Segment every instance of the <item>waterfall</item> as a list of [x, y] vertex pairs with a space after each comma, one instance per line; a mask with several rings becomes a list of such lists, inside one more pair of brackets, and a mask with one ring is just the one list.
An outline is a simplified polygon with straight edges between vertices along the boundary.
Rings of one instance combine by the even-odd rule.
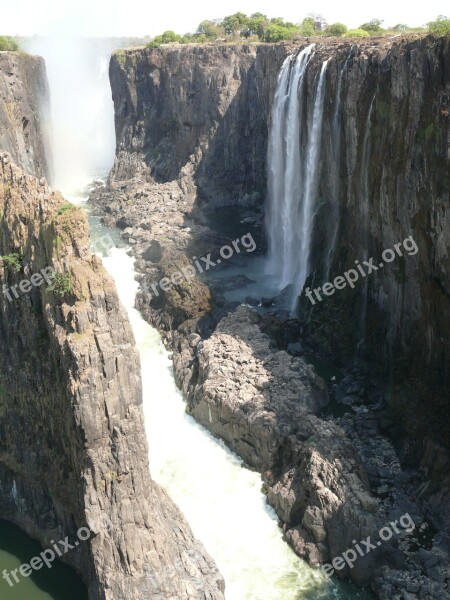
[[280, 288], [292, 283], [292, 274], [294, 269], [295, 257], [293, 251], [296, 241], [295, 231], [288, 225], [293, 221], [300, 198], [300, 190], [302, 178], [302, 162], [300, 138], [300, 120], [303, 104], [304, 75], [314, 47], [314, 43], [297, 54], [289, 56], [284, 62], [279, 75], [274, 101], [268, 151], [268, 183], [269, 201], [267, 217], [269, 242], [269, 271], [279, 275], [278, 282]]
[[[310, 247], [318, 180], [325, 88], [325, 76], [328, 60], [322, 63], [315, 90], [312, 114], [304, 117], [307, 106], [304, 96], [305, 76], [314, 45], [310, 45], [301, 51], [296, 57], [290, 56], [285, 61], [279, 74], [272, 115], [272, 123], [268, 151], [268, 198], [267, 227], [269, 248], [268, 271], [276, 278], [277, 286], [280, 290], [288, 285], [292, 286], [290, 293], [290, 309], [294, 310], [300, 293], [309, 273]], [[306, 127], [301, 126], [306, 119]]]
[[[362, 255], [360, 260], [367, 260], [369, 253], [368, 243], [369, 237], [369, 223], [368, 219], [369, 211], [369, 168], [370, 146], [371, 120], [374, 102], [376, 95], [376, 91], [370, 105], [366, 122], [362, 147], [361, 159], [360, 182], [361, 197], [360, 208], [360, 220], [362, 236], [361, 243]], [[364, 279], [362, 294], [362, 303], [359, 320], [359, 339], [357, 347], [357, 355], [363, 347], [365, 335], [365, 327], [367, 310], [368, 282], [367, 278]]]
[[[339, 74], [338, 83], [336, 91], [335, 104], [332, 121], [332, 128], [331, 132], [332, 136], [331, 146], [332, 158], [331, 163], [330, 186], [330, 203], [331, 211], [328, 217], [327, 236], [329, 240], [325, 261], [324, 269], [323, 282], [327, 282], [329, 278], [331, 264], [337, 240], [340, 222], [340, 215], [339, 198], [340, 184], [339, 171], [341, 148], [341, 127], [342, 123], [341, 114], [341, 100], [343, 77], [353, 52], [353, 46], [351, 46], [347, 57], [344, 62]], [[329, 233], [332, 227], [331, 233]]]
[[44, 56], [51, 95], [52, 147], [54, 174], [52, 187], [63, 190], [80, 190], [89, 183], [88, 174], [95, 173], [95, 177], [105, 177], [113, 164], [115, 148], [114, 111], [108, 76], [108, 64], [111, 51], [119, 44], [119, 40], [97, 39], [85, 39], [68, 36], [57, 35], [52, 37], [34, 37], [25, 41], [25, 47], [28, 51]]

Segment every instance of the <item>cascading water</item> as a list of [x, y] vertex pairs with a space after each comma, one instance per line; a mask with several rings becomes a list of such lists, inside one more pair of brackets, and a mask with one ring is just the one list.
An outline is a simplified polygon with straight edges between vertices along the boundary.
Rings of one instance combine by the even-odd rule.
[[[376, 91], [370, 105], [366, 122], [362, 147], [361, 161], [360, 180], [361, 199], [360, 204], [360, 222], [362, 226], [361, 230], [362, 234], [361, 245], [362, 253], [361, 260], [367, 260], [369, 256], [368, 242], [369, 238], [369, 174], [370, 142], [371, 126], [371, 122], [373, 107], [376, 96]], [[357, 346], [357, 355], [362, 349], [364, 344], [368, 294], [368, 281], [366, 277], [363, 283], [361, 309], [359, 319], [359, 330], [358, 334], [359, 340]]]
[[[307, 109], [304, 93], [306, 75], [314, 45], [311, 45], [299, 52], [295, 58], [291, 56], [286, 59], [279, 75], [273, 110], [268, 152], [268, 193], [267, 226], [269, 247], [268, 270], [276, 279], [280, 290], [288, 285], [292, 286], [290, 293], [290, 309], [295, 310], [298, 297], [309, 273], [310, 251], [312, 228], [315, 211], [319, 170], [325, 88], [325, 77], [328, 61], [323, 61], [317, 81], [312, 112], [307, 116], [305, 129], [301, 126], [304, 110]], [[306, 151], [301, 150], [305, 144]]]
[[306, 177], [303, 201], [301, 211], [302, 215], [301, 220], [301, 230], [299, 263], [293, 287], [293, 295], [291, 308], [294, 309], [297, 302], [297, 298], [301, 291], [309, 273], [309, 266], [311, 239], [317, 189], [319, 160], [322, 135], [323, 108], [325, 93], [325, 76], [328, 60], [323, 62], [318, 80], [313, 113], [312, 127], [309, 133], [306, 168]]
[[327, 282], [329, 279], [331, 264], [338, 236], [340, 220], [339, 199], [340, 183], [339, 170], [341, 151], [341, 127], [342, 123], [341, 114], [341, 99], [343, 78], [347, 68], [348, 63], [353, 53], [353, 46], [351, 46], [349, 53], [339, 73], [338, 83], [336, 91], [335, 104], [332, 121], [331, 160], [331, 168], [329, 190], [330, 188], [330, 204], [331, 212], [328, 217], [327, 237], [329, 241], [325, 260], [323, 282]]

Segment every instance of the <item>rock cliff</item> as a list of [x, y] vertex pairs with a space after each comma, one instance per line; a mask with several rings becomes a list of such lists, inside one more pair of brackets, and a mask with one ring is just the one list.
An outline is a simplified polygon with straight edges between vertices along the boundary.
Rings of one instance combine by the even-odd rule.
[[[142, 408], [140, 366], [131, 329], [112, 282], [96, 256], [90, 254], [87, 220], [82, 211], [64, 202], [60, 194], [50, 190], [44, 180], [36, 180], [12, 164], [9, 154], [0, 154], [0, 281], [3, 287], [0, 303], [0, 516], [15, 523], [47, 547], [51, 540], [76, 540], [77, 529], [88, 526], [93, 536], [63, 557], [82, 575], [92, 600], [167, 598], [223, 599], [223, 582], [212, 560], [194, 537], [180, 512], [161, 488], [150, 479]], [[33, 275], [50, 266], [57, 271], [50, 284], [33, 285]], [[24, 294], [20, 281], [32, 280]]]
[[44, 60], [40, 57], [18, 52], [0, 52], [0, 149], [10, 153], [13, 161], [26, 172], [33, 175], [51, 180], [51, 155], [49, 143], [49, 93]]
[[279, 68], [288, 51], [283, 45], [224, 45], [220, 46], [197, 46], [119, 51], [113, 55], [110, 65], [110, 77], [115, 110], [117, 153], [110, 180], [118, 181], [134, 177], [136, 173], [149, 174], [159, 181], [176, 180], [186, 165], [192, 165], [193, 174], [192, 178], [200, 196], [215, 204], [260, 203], [264, 200], [266, 152], [269, 114]]
[[[412, 235], [419, 247], [417, 256], [406, 256], [370, 276], [357, 290], [348, 288], [314, 307], [302, 296], [303, 330], [318, 351], [344, 363], [353, 361], [359, 344], [363, 355], [392, 379], [391, 416], [413, 443], [408, 453], [416, 463], [430, 439], [429, 410], [436, 415], [431, 440], [449, 448], [448, 405], [449, 317], [449, 179], [450, 117], [449, 38], [407, 36], [402, 38], [350, 41], [317, 39], [315, 53], [309, 67], [306, 84], [307, 106], [311, 106], [318, 71], [324, 59], [328, 59], [319, 191], [312, 246], [312, 274], [306, 284], [314, 287], [372, 255], [377, 261], [382, 251]], [[266, 191], [266, 158], [270, 113], [278, 72], [285, 57], [299, 46], [269, 45], [167, 47], [118, 51], [111, 60], [110, 75], [116, 114], [117, 155], [110, 181], [118, 184], [134, 177], [176, 183], [180, 192], [205, 209], [226, 203], [263, 208]]]
[[[157, 300], [147, 291], [164, 275], [170, 275], [173, 248], [189, 258], [205, 251], [205, 238], [221, 240], [209, 215], [222, 204], [248, 208], [257, 224], [266, 197], [267, 145], [271, 110], [278, 73], [285, 56], [307, 45], [192, 46], [120, 51], [111, 60], [110, 75], [116, 114], [117, 152], [108, 187], [93, 199], [108, 223], [126, 227], [124, 235], [135, 248], [144, 288], [138, 303], [144, 315], [163, 329], [172, 344], [176, 374], [194, 416], [264, 473], [269, 499], [285, 525], [286, 536], [299, 554], [314, 562], [340, 553], [343, 545], [374, 530], [394, 514], [409, 509], [419, 524], [427, 516], [443, 533], [412, 559], [404, 549], [389, 549], [349, 573], [359, 582], [376, 577], [379, 598], [390, 598], [399, 592], [425, 598], [445, 596], [445, 576], [430, 569], [431, 553], [441, 566], [448, 562], [449, 448], [448, 412], [449, 308], [449, 98], [449, 38], [409, 36], [351, 41], [317, 39], [305, 82], [306, 108], [310, 113], [322, 61], [328, 59], [318, 193], [312, 240], [311, 274], [306, 285], [319, 285], [354, 266], [354, 261], [375, 257], [412, 234], [419, 251], [371, 275], [359, 289], [348, 288], [314, 307], [301, 298], [299, 318], [259, 319], [214, 295], [210, 309], [203, 282], [189, 296], [187, 311], [185, 290]], [[303, 394], [294, 386], [300, 404], [291, 413], [293, 432], [283, 430], [290, 391], [288, 360], [276, 364], [271, 344], [285, 349], [299, 340], [340, 365], [350, 365], [358, 355], [369, 362], [379, 378], [354, 382], [350, 375], [331, 387], [334, 397], [354, 407], [342, 417], [331, 419], [305, 409]], [[316, 376], [301, 361], [297, 365], [310, 395]], [[280, 386], [279, 396], [269, 391], [272, 376]], [[259, 336], [266, 330], [272, 333], [270, 342]], [[238, 227], [237, 211], [228, 228]], [[419, 466], [423, 474], [401, 470]], [[418, 576], [417, 565], [422, 562], [424, 578]], [[408, 591], [402, 571], [409, 571]], [[387, 564], [400, 573], [388, 572]]]

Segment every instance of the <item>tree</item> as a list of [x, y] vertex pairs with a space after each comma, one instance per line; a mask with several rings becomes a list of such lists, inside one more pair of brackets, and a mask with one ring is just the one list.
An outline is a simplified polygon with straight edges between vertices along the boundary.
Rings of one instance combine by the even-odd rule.
[[292, 28], [287, 27], [274, 23], [270, 23], [267, 27], [264, 33], [263, 41], [273, 43], [278, 42], [292, 38], [295, 32]]
[[440, 15], [436, 20], [428, 23], [427, 26], [430, 32], [436, 35], [440, 36], [450, 34], [450, 18]]
[[162, 43], [164, 44], [171, 43], [179, 41], [179, 40], [181, 36], [170, 30], [163, 32], [162, 36]]
[[15, 51], [19, 50], [19, 46], [17, 42], [12, 38], [7, 36], [0, 36], [0, 51]]
[[370, 35], [368, 31], [361, 29], [355, 29], [347, 31], [346, 36], [347, 37], [369, 37]]
[[313, 23], [314, 29], [317, 32], [324, 31], [326, 28], [327, 24], [326, 20], [322, 15], [315, 13], [310, 13], [306, 16], [311, 19], [312, 19]]
[[248, 22], [248, 28], [250, 35], [257, 35], [261, 39], [263, 39], [264, 34], [269, 24], [269, 20], [267, 16], [261, 13], [254, 13], [249, 17]]
[[236, 32], [247, 31], [248, 27], [249, 18], [243, 12], [239, 12], [232, 15], [228, 16], [223, 19], [222, 24], [224, 29], [227, 34], [232, 34]]
[[315, 33], [314, 24], [314, 20], [310, 17], [306, 17], [303, 21], [300, 27], [300, 31], [301, 35], [306, 37], [309, 36], [314, 36], [316, 32]]
[[392, 29], [393, 31], [397, 31], [401, 32], [403, 31], [407, 31], [409, 30], [409, 26], [405, 24], [396, 24]]
[[382, 30], [382, 25], [383, 21], [378, 19], [374, 19], [370, 21], [370, 22], [362, 24], [359, 28], [368, 32], [375, 33], [381, 32]]
[[206, 38], [215, 39], [224, 35], [224, 28], [213, 21], [209, 20], [203, 20], [199, 25], [197, 29], [197, 34], [202, 35], [202, 34], [206, 36]]
[[147, 47], [156, 48], [163, 44], [178, 42], [182, 39], [179, 35], [170, 30], [168, 30], [161, 35], [155, 36], [151, 42], [147, 44]]
[[345, 24], [339, 23], [335, 23], [328, 26], [327, 27], [325, 31], [325, 34], [331, 36], [341, 37], [343, 35], [347, 32], [347, 27]]

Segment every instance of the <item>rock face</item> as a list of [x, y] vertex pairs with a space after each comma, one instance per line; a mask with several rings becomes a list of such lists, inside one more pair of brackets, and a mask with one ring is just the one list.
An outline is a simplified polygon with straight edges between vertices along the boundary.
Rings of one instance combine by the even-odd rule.
[[[410, 596], [424, 599], [449, 597], [443, 584], [448, 563], [450, 537], [442, 533], [427, 550], [411, 550], [413, 538], [428, 529], [423, 510], [410, 490], [414, 483], [401, 469], [393, 447], [377, 430], [376, 422], [365, 407], [336, 420], [322, 414], [328, 402], [327, 386], [304, 359], [278, 350], [265, 320], [250, 308], [241, 306], [220, 321], [212, 335], [204, 340], [194, 334], [187, 336], [182, 326], [174, 337], [174, 366], [177, 382], [187, 398], [189, 414], [220, 438], [252, 467], [262, 474], [268, 502], [275, 510], [282, 524], [285, 538], [298, 555], [314, 565], [329, 563], [353, 547], [355, 540], [378, 539], [378, 532], [407, 513], [417, 528], [413, 533], [401, 528], [397, 535], [357, 560], [351, 568], [343, 564], [337, 574], [361, 584], [369, 584], [381, 599], [389, 600], [395, 591], [401, 593], [408, 583], [417, 594]], [[432, 558], [437, 570], [432, 574], [418, 570], [417, 565]]]
[[[348, 48], [342, 50], [329, 64], [319, 198], [323, 203], [317, 214], [312, 256], [313, 273], [306, 284], [314, 288], [356, 266], [354, 262], [373, 258], [376, 269], [352, 290], [349, 286], [314, 306], [302, 296], [302, 311], [308, 313], [307, 327], [317, 345], [332, 355], [353, 359], [358, 343], [363, 357], [373, 362], [393, 383], [390, 401], [393, 417], [403, 430], [410, 458], [417, 464], [430, 440], [450, 449], [449, 359], [450, 355], [450, 222], [449, 218], [450, 160], [450, 72], [449, 68], [450, 42], [448, 36], [438, 39], [430, 37], [367, 49], [357, 49], [354, 57]], [[379, 267], [383, 252], [410, 237], [417, 244], [391, 262]], [[326, 53], [320, 52], [308, 79], [308, 85]], [[342, 73], [340, 109], [337, 105], [337, 82]], [[337, 223], [338, 227], [334, 245], [332, 240]], [[332, 135], [333, 125], [338, 131], [338, 136]], [[326, 265], [328, 252], [332, 259]], [[338, 114], [338, 124], [332, 119]]]
[[139, 361], [131, 329], [112, 282], [97, 257], [90, 254], [87, 220], [81, 210], [66, 204], [60, 194], [50, 191], [44, 180], [39, 181], [13, 165], [7, 153], [0, 156], [0, 283], [8, 289], [50, 265], [58, 272], [50, 286], [45, 283], [15, 297], [14, 292], [2, 294], [0, 305], [0, 516], [14, 522], [45, 546], [66, 536], [73, 541], [79, 527], [88, 527], [93, 535], [63, 558], [83, 576], [92, 600], [111, 600], [157, 598], [223, 599], [223, 581], [210, 557], [195, 539], [179, 510], [149, 475], [147, 448], [143, 419]]
[[[286, 537], [298, 554], [315, 563], [329, 560], [409, 511], [422, 532], [427, 530], [426, 516], [441, 531], [427, 547], [416, 548], [417, 538], [394, 540], [339, 574], [372, 584], [380, 598], [447, 598], [446, 571], [450, 547], [448, 528], [450, 441], [448, 426], [449, 292], [449, 97], [449, 38], [410, 37], [348, 41], [318, 39], [305, 81], [306, 107], [310, 111], [322, 62], [329, 59], [326, 75], [322, 148], [317, 206], [312, 242], [310, 288], [320, 285], [373, 255], [376, 265], [382, 252], [411, 235], [419, 250], [371, 274], [359, 290], [348, 287], [314, 306], [302, 297], [295, 335], [291, 335], [292, 319], [285, 320], [274, 335], [266, 336], [272, 325], [251, 311], [228, 304], [213, 294], [211, 309], [200, 285], [189, 298], [189, 310], [182, 312], [183, 295], [157, 303], [146, 291], [172, 268], [173, 250], [188, 257], [204, 250], [205, 225], [217, 233], [206, 215], [224, 204], [253, 209], [256, 223], [266, 195], [266, 161], [270, 114], [278, 74], [285, 56], [307, 45], [196, 46], [130, 50], [114, 54], [109, 71], [116, 113], [117, 153], [108, 188], [95, 201], [109, 224], [119, 224], [123, 214], [130, 220], [124, 234], [132, 238], [144, 287], [138, 303], [145, 317], [163, 329], [173, 348], [176, 378], [188, 401], [188, 411], [263, 474], [269, 500], [283, 523]], [[297, 356], [306, 340], [317, 352], [344, 366], [354, 361], [358, 347], [382, 377], [373, 385], [366, 380], [361, 388], [346, 379], [332, 387], [334, 398], [353, 407], [341, 418], [319, 415], [325, 396], [314, 370]], [[276, 350], [286, 336], [292, 355]], [[424, 480], [414, 470], [404, 472], [399, 459], [408, 467], [420, 467]], [[170, 224], [162, 236], [164, 213], [170, 213]]]
[[[429, 441], [448, 449], [450, 440], [448, 391], [449, 331], [450, 242], [449, 211], [450, 101], [449, 38], [409, 36], [402, 38], [349, 41], [316, 39], [315, 53], [307, 70], [306, 107], [311, 105], [317, 75], [324, 60], [328, 58], [317, 213], [312, 242], [310, 288], [320, 285], [373, 255], [377, 266], [382, 252], [412, 235], [419, 248], [415, 255], [404, 255], [368, 277], [355, 289], [347, 288], [313, 307], [303, 295], [301, 299], [304, 333], [320, 352], [345, 363], [354, 359], [357, 348], [392, 380], [391, 415], [401, 427], [409, 455], [417, 464]], [[113, 56], [109, 70], [116, 113], [117, 156], [110, 180], [116, 184], [136, 176], [166, 182], [173, 181], [205, 208], [229, 204], [261, 206], [265, 197], [267, 140], [271, 109], [278, 72], [285, 57], [300, 46], [278, 45], [166, 47], [123, 51]], [[431, 429], [429, 415], [435, 415]]]
[[18, 52], [0, 52], [0, 150], [10, 152], [13, 161], [26, 172], [33, 175], [51, 180], [51, 156], [49, 144], [49, 127], [48, 122], [49, 100], [49, 93], [44, 60], [40, 57]]
[[117, 145], [116, 161], [111, 174], [111, 181], [129, 179], [139, 173], [150, 174], [159, 181], [176, 180], [184, 166], [191, 164], [194, 169], [193, 179], [200, 195], [215, 205], [224, 204], [253, 204], [263, 202], [265, 186], [265, 169], [269, 112], [280, 66], [287, 52], [283, 45], [226, 45], [220, 46], [197, 46], [119, 51], [114, 54], [110, 64], [110, 78], [114, 101]]

